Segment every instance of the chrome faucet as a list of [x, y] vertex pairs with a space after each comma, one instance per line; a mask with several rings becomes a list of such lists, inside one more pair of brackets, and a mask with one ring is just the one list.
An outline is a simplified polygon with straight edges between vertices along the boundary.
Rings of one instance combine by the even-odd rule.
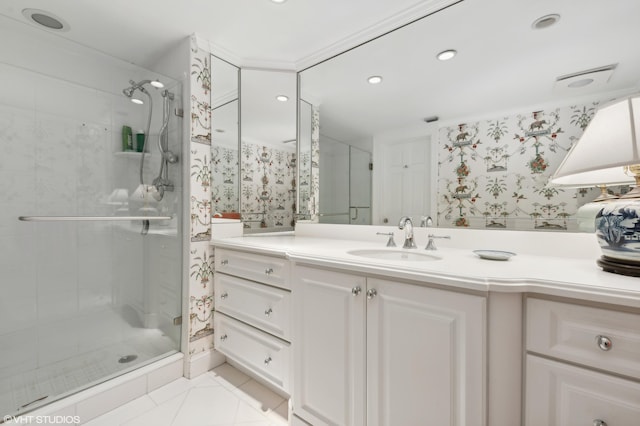
[[411, 218], [407, 216], [403, 216], [400, 220], [398, 226], [400, 230], [404, 230], [405, 240], [402, 248], [409, 249], [417, 248], [417, 247], [414, 241], [413, 232], [413, 224]]

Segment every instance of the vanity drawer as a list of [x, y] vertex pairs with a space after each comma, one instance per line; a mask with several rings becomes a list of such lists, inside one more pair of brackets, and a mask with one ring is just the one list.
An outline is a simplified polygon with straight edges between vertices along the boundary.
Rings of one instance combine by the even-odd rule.
[[270, 256], [262, 255], [240, 251], [216, 248], [215, 251], [215, 267], [216, 271], [245, 278], [278, 287], [289, 289], [290, 287], [288, 278], [289, 274], [289, 264], [287, 259]]
[[640, 417], [640, 383], [535, 356], [528, 355], [526, 362], [526, 383], [525, 426], [533, 426], [546, 425], [550, 426], [573, 425], [637, 425]]
[[290, 340], [290, 317], [291, 293], [288, 291], [220, 273], [215, 275], [214, 280], [215, 304], [217, 310], [286, 340]]
[[217, 311], [214, 315], [215, 343], [215, 348], [232, 360], [240, 364], [262, 378], [276, 386], [288, 394], [290, 394], [289, 368], [290, 364], [290, 344], [229, 317]]
[[527, 350], [569, 361], [633, 377], [640, 378], [640, 315], [631, 313], [533, 298], [527, 298], [526, 340]]

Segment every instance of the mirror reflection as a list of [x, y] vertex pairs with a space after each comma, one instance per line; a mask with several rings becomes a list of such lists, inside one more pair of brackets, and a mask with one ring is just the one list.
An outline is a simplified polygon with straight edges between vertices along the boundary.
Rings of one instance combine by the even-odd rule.
[[[596, 0], [557, 2], [549, 0], [536, 1], [488, 0], [481, 2], [463, 1], [299, 73], [301, 99], [318, 110], [320, 154], [319, 202], [314, 213], [324, 214], [345, 213], [334, 206], [344, 205], [345, 193], [335, 190], [336, 183], [323, 177], [323, 160], [339, 143], [373, 154], [371, 220], [373, 224], [396, 223], [400, 215], [430, 216], [441, 226], [452, 227], [576, 231], [575, 215], [578, 207], [596, 197], [597, 189], [549, 187], [548, 180], [602, 103], [639, 90], [640, 58], [628, 43], [640, 36], [635, 17], [640, 16], [640, 1], [625, 0], [604, 4]], [[448, 60], [439, 59], [439, 52], [453, 51]], [[371, 76], [382, 77], [375, 85], [368, 81]], [[625, 188], [609, 188], [616, 193]]]
[[239, 136], [239, 101], [238, 97], [239, 77], [239, 68], [217, 57], [211, 55], [211, 66], [213, 78], [212, 84], [211, 147], [212, 207], [214, 217], [240, 218], [239, 197], [239, 177], [238, 158]]
[[293, 229], [294, 214], [296, 209], [296, 75], [292, 72], [250, 69], [241, 69], [241, 143], [239, 155], [240, 171], [240, 211], [246, 232], [280, 231]]

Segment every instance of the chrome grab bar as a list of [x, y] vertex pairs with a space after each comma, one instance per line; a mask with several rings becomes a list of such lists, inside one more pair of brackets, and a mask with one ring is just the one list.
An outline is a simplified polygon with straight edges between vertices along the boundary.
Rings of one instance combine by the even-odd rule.
[[56, 222], [69, 221], [128, 221], [135, 220], [152, 221], [169, 220], [173, 218], [170, 216], [20, 216], [17, 218], [21, 221], [36, 222], [47, 222], [52, 221]]
[[349, 212], [344, 212], [346, 213], [320, 213], [317, 215], [321, 217], [332, 216], [344, 216], [349, 215]]

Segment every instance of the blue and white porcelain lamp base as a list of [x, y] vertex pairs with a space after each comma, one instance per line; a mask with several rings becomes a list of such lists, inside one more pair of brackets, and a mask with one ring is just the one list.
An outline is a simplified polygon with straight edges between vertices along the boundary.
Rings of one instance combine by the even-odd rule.
[[625, 275], [640, 276], [640, 165], [629, 166], [630, 171], [635, 174], [636, 187], [616, 201], [607, 202], [595, 217], [596, 236], [603, 254], [597, 263], [606, 271]]

